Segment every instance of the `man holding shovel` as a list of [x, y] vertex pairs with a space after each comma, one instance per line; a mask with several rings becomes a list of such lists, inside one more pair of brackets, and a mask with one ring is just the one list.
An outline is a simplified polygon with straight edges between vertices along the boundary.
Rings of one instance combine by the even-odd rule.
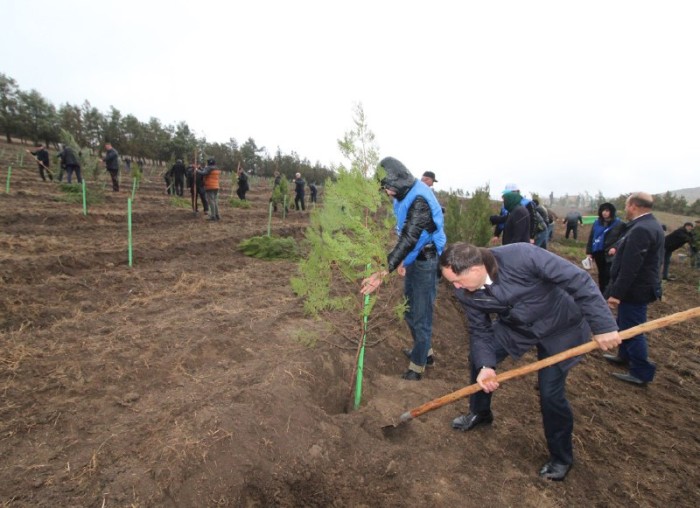
[[[471, 379], [483, 389], [470, 397], [470, 412], [455, 419], [451, 424], [456, 430], [468, 431], [479, 425], [493, 422], [490, 394], [500, 386], [495, 379], [497, 364], [508, 356], [518, 358], [533, 347], [537, 348], [538, 359], [543, 359], [584, 343], [593, 338], [604, 351], [621, 344], [616, 321], [596, 285], [588, 273], [563, 258], [528, 243], [518, 243], [487, 249], [464, 243], [457, 243], [448, 246], [440, 257], [440, 267], [444, 278], [455, 286], [457, 297], [465, 310], [469, 322]], [[538, 474], [545, 479], [562, 481], [573, 464], [572, 436], [573, 428], [573, 414], [565, 395], [565, 384], [568, 371], [580, 358], [573, 358], [538, 371], [538, 383], [544, 431], [549, 451], [549, 459]]]

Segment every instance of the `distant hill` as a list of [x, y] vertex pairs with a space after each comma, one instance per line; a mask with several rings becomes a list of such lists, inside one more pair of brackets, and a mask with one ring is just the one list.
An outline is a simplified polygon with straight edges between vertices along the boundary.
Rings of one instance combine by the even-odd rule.
[[700, 199], [700, 187], [693, 188], [689, 188], [669, 191], [673, 194], [680, 197], [681, 196], [685, 197], [687, 203], [690, 204], [694, 203], [698, 199]]

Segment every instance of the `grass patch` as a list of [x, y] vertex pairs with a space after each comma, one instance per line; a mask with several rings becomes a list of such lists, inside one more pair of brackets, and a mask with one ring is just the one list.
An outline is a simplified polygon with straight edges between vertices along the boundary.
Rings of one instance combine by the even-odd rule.
[[192, 203], [191, 199], [186, 198], [178, 196], [170, 196], [170, 204], [175, 207], [180, 208], [192, 209]]
[[234, 208], [247, 209], [251, 208], [251, 205], [249, 201], [245, 200], [241, 200], [237, 198], [231, 198], [229, 201], [230, 205]]
[[[82, 184], [77, 184], [59, 183], [59, 189], [63, 194], [57, 198], [59, 201], [82, 205], [83, 201], [82, 190]], [[104, 192], [100, 189], [92, 188], [86, 185], [86, 201], [87, 205], [92, 205], [102, 203], [104, 200]]]
[[276, 237], [261, 236], [259, 237], [253, 237], [243, 241], [239, 245], [239, 250], [246, 255], [260, 259], [297, 259], [299, 256], [297, 243], [293, 238], [289, 237], [280, 238]]

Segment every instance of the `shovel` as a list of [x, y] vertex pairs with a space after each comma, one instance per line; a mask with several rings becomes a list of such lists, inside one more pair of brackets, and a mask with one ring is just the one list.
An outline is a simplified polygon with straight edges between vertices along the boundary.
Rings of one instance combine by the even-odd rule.
[[[570, 358], [588, 353], [598, 348], [598, 342], [592, 341], [564, 351], [555, 355], [497, 375], [495, 381], [501, 382], [528, 374]], [[425, 403], [400, 415], [398, 422], [382, 427], [382, 431], [386, 432], [398, 427], [402, 424], [408, 422], [417, 417], [480, 391], [481, 387], [476, 383]], [[700, 317], [700, 306], [691, 309], [653, 320], [619, 332], [620, 338], [626, 340], [640, 334], [682, 322], [693, 318]]]

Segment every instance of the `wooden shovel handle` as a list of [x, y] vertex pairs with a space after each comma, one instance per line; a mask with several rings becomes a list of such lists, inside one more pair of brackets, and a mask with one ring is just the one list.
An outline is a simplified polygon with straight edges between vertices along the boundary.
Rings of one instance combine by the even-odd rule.
[[[590, 352], [598, 348], [598, 343], [593, 340], [589, 342], [527, 365], [501, 373], [496, 376], [496, 381], [501, 382], [534, 372], [564, 360]], [[622, 340], [626, 340], [642, 333], [662, 328], [694, 318], [700, 317], [700, 306], [691, 309], [653, 320], [622, 331], [619, 334]], [[475, 383], [425, 403], [401, 415], [400, 422], [406, 421], [480, 391], [482, 387]]]

